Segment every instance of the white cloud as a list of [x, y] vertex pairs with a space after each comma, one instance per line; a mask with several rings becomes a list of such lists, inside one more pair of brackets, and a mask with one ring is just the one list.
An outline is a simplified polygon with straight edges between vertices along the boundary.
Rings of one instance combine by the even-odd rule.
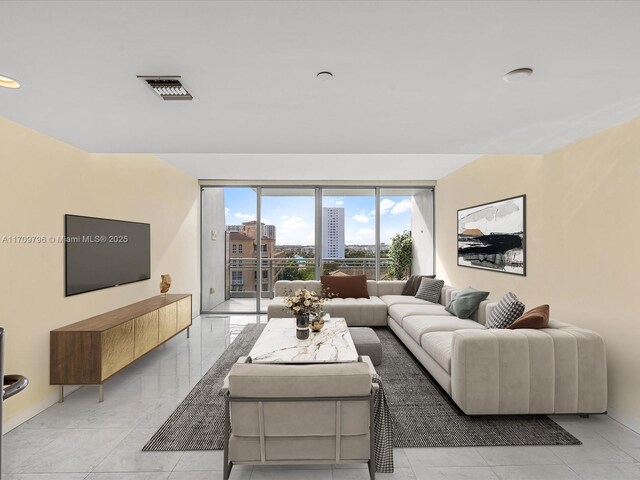
[[235, 214], [235, 218], [236, 218], [244, 222], [251, 221], [256, 219], [256, 216], [253, 214], [249, 214], [239, 212]]
[[346, 236], [345, 241], [347, 245], [362, 244], [369, 245], [375, 243], [375, 230], [371, 228], [360, 228], [356, 232]]
[[387, 229], [381, 232], [381, 242], [383, 243], [390, 244], [391, 242], [391, 238], [395, 235], [399, 233], [397, 230], [391, 229]]
[[231, 210], [227, 207], [225, 207], [225, 217], [229, 215], [231, 212]]
[[280, 224], [280, 228], [284, 230], [295, 230], [300, 229], [306, 227], [306, 223], [301, 217], [293, 216], [289, 216]]
[[336, 200], [335, 203], [336, 206], [340, 206], [344, 204], [344, 200]]
[[357, 214], [352, 217], [353, 220], [360, 223], [367, 223], [370, 221], [370, 217], [363, 211], [360, 212], [362, 213]]
[[265, 224], [270, 225], [272, 224], [272, 221], [270, 219], [266, 218], [262, 218], [261, 221], [261, 222]]
[[[380, 205], [380, 215], [384, 215], [390, 211], [396, 204], [397, 203], [392, 200], [387, 198], [385, 198], [381, 200]], [[373, 213], [375, 216], [375, 211]]]
[[394, 205], [390, 212], [391, 215], [396, 215], [404, 213], [408, 211], [411, 211], [411, 200], [409, 199], [404, 199]]
[[315, 239], [313, 226], [308, 221], [301, 217], [297, 216], [281, 216], [283, 221], [276, 225], [277, 245], [313, 245]]

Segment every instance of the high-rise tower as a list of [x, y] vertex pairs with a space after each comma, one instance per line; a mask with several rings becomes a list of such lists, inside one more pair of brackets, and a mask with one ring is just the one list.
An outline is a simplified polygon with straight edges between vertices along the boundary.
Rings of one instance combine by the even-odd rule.
[[322, 258], [344, 258], [345, 252], [345, 232], [344, 217], [345, 209], [342, 207], [323, 207], [322, 216]]

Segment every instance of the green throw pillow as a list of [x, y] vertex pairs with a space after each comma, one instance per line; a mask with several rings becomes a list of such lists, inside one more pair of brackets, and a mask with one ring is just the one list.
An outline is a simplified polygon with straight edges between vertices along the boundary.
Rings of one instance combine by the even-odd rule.
[[445, 310], [461, 319], [468, 319], [478, 308], [481, 302], [487, 298], [490, 292], [479, 291], [471, 287], [466, 287], [452, 300], [446, 305]]

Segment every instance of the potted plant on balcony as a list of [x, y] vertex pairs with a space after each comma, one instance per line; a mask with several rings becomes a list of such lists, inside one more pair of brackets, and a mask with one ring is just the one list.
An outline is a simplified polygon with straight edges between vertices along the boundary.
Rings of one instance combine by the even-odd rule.
[[389, 262], [387, 273], [387, 279], [393, 279], [404, 280], [410, 275], [412, 259], [412, 252], [413, 248], [412, 241], [411, 232], [405, 230], [403, 233], [394, 235], [392, 239], [388, 254]]

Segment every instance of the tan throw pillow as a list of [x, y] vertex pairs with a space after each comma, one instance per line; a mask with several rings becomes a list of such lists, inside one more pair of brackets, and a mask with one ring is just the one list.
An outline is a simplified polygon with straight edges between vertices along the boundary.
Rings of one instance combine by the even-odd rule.
[[322, 289], [331, 296], [337, 298], [370, 298], [368, 293], [367, 284], [367, 279], [366, 275], [338, 276], [323, 275], [321, 278]]
[[526, 312], [512, 323], [511, 325], [506, 328], [511, 329], [518, 329], [522, 328], [535, 329], [547, 328], [549, 321], [549, 305], [541, 305]]

